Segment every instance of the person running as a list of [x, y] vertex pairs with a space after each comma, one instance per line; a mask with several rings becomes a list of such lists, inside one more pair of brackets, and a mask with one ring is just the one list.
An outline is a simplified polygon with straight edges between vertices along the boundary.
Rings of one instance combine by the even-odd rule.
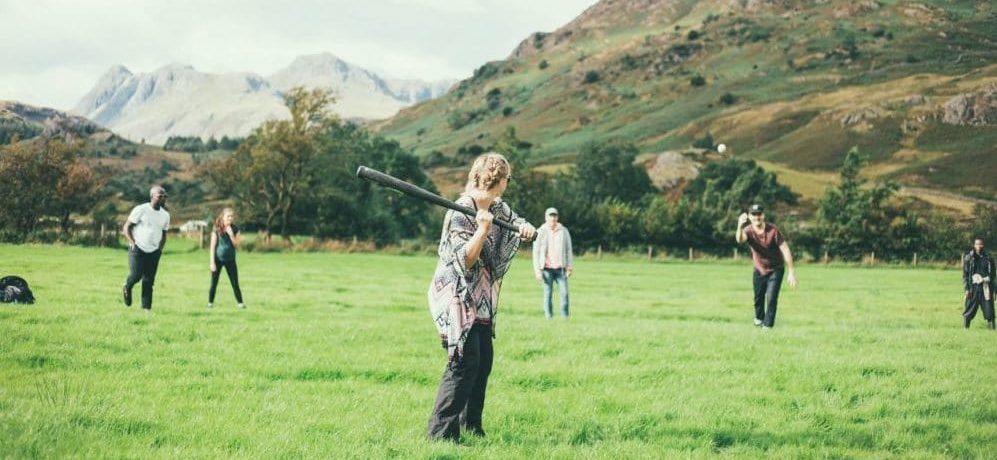
[[[438, 249], [439, 260], [428, 291], [429, 309], [449, 359], [442, 377], [428, 425], [428, 437], [432, 440], [460, 441], [461, 424], [469, 433], [484, 436], [482, 417], [488, 380], [493, 361], [493, 337], [498, 298], [503, 279], [522, 240], [532, 240], [536, 234], [535, 228], [518, 215], [500, 198], [510, 181], [511, 167], [501, 154], [490, 152], [477, 157], [470, 170], [465, 190], [456, 203], [476, 209], [475, 218], [450, 210], [445, 216]], [[512, 223], [520, 228], [517, 234], [492, 224], [496, 218]]]
[[165, 206], [168, 195], [163, 187], [157, 185], [150, 188], [150, 202], [135, 206], [121, 229], [129, 244], [129, 274], [122, 289], [123, 301], [126, 306], [132, 306], [132, 288], [140, 279], [142, 283], [141, 305], [143, 310], [147, 312], [152, 311], [153, 287], [170, 222], [170, 215]]
[[747, 213], [742, 213], [739, 217], [735, 239], [739, 244], [747, 242], [752, 252], [754, 269], [753, 274], [754, 293], [755, 325], [767, 329], [774, 327], [779, 294], [784, 273], [788, 270], [788, 282], [791, 287], [796, 287], [798, 283], [795, 274], [792, 253], [781, 231], [776, 227], [765, 222], [764, 208], [759, 204], [753, 204]]
[[968, 329], [978, 310], [982, 308], [984, 317], [990, 330], [995, 330], [994, 295], [997, 273], [993, 259], [985, 250], [984, 239], [979, 237], [974, 239], [974, 246], [963, 258], [963, 281], [965, 294], [964, 327]]
[[535, 278], [544, 284], [543, 303], [545, 316], [549, 321], [553, 317], [552, 294], [554, 283], [558, 284], [560, 298], [561, 314], [566, 320], [569, 316], [569, 301], [568, 280], [571, 276], [573, 271], [573, 259], [571, 237], [567, 228], [559, 222], [558, 210], [550, 206], [545, 212], [545, 223], [538, 228], [536, 240], [533, 245], [533, 265]]
[[241, 241], [241, 234], [235, 223], [235, 213], [233, 209], [226, 206], [216, 218], [210, 240], [210, 249], [209, 253], [211, 278], [207, 308], [213, 308], [216, 290], [220, 275], [220, 267], [224, 267], [233, 289], [234, 295], [240, 309], [246, 308], [243, 299], [238, 278], [238, 270], [236, 262], [236, 249]]

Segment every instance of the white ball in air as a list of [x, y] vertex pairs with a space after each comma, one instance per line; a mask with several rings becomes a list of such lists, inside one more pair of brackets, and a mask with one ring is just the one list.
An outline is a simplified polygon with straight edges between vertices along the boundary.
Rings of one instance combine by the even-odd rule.
[[725, 152], [727, 148], [725, 144], [721, 143], [722, 144], [717, 145], [717, 150], [719, 153], [723, 153]]

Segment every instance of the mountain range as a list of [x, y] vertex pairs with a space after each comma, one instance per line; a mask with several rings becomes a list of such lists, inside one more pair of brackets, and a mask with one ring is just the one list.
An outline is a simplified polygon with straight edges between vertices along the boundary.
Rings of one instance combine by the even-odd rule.
[[131, 140], [161, 144], [171, 136], [196, 136], [201, 137], [244, 136], [267, 119], [288, 117], [288, 112], [281, 97], [283, 91], [295, 86], [331, 88], [337, 98], [333, 108], [341, 117], [351, 119], [377, 119], [389, 117], [402, 108], [444, 94], [453, 81], [424, 82], [419, 80], [388, 79], [344, 61], [329, 53], [299, 56], [288, 66], [266, 77], [251, 73], [234, 73], [216, 74], [200, 72], [191, 66], [176, 64], [164, 66], [149, 73], [134, 73], [120, 64], [110, 68], [71, 111], [92, 120]]

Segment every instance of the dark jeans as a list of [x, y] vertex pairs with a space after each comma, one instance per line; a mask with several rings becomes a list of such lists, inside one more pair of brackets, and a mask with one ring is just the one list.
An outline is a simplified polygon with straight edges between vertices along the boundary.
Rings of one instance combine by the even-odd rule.
[[754, 297], [755, 319], [762, 321], [763, 326], [770, 327], [774, 326], [777, 308], [779, 294], [784, 273], [784, 268], [778, 268], [767, 275], [762, 275], [756, 268], [753, 273]]
[[995, 320], [993, 294], [991, 294], [991, 299], [987, 301], [982, 285], [973, 285], [970, 289], [969, 294], [965, 303], [965, 309], [963, 315], [967, 325], [975, 318], [978, 310], [982, 309], [984, 318], [989, 322]]
[[129, 250], [129, 265], [130, 273], [125, 283], [125, 289], [131, 292], [133, 286], [141, 280], [142, 284], [141, 304], [144, 309], [152, 309], [153, 287], [161, 255], [161, 250], [157, 250], [148, 254], [135, 246]]
[[211, 273], [211, 280], [209, 292], [209, 303], [213, 303], [215, 298], [217, 286], [222, 268], [224, 267], [232, 286], [235, 297], [238, 303], [243, 303], [242, 293], [239, 286], [237, 265], [234, 257], [231, 261], [223, 262], [216, 257], [215, 260], [216, 270]]
[[443, 374], [434, 407], [428, 423], [428, 435], [430, 439], [440, 439], [459, 441], [460, 435], [460, 425], [464, 425], [469, 431], [482, 432], [482, 416], [488, 379], [492, 368], [493, 358], [493, 350], [491, 326], [475, 324], [470, 331], [465, 345], [462, 359], [450, 362]]

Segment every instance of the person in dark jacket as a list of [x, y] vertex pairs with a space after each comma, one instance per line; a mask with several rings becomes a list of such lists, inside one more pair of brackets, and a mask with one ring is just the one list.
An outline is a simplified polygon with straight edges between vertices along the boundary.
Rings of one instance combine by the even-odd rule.
[[963, 256], [963, 281], [965, 294], [964, 327], [968, 329], [978, 310], [982, 308], [984, 317], [987, 321], [989, 330], [995, 330], [994, 295], [996, 274], [994, 260], [985, 250], [983, 238], [975, 238], [973, 249]]
[[210, 242], [210, 258], [211, 281], [209, 292], [208, 308], [212, 308], [220, 275], [220, 268], [224, 267], [229, 278], [239, 308], [245, 308], [238, 278], [238, 269], [236, 263], [236, 250], [241, 240], [241, 235], [238, 228], [235, 224], [235, 211], [231, 208], [224, 208], [215, 220]]

